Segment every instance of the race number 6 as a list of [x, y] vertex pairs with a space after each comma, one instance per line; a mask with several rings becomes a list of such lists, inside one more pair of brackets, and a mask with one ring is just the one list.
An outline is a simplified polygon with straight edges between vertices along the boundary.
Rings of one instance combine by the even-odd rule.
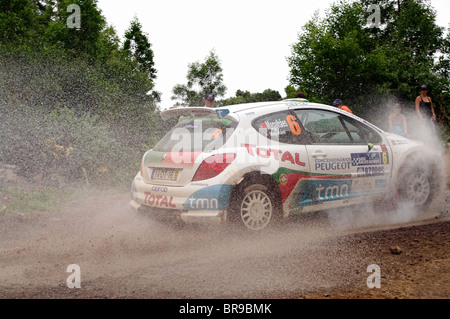
[[382, 153], [382, 158], [383, 164], [388, 164], [388, 154], [385, 152]]
[[287, 115], [286, 118], [286, 120], [290, 128], [290, 129], [294, 135], [300, 135], [301, 133], [301, 129], [299, 124], [296, 120], [295, 116], [291, 115]]

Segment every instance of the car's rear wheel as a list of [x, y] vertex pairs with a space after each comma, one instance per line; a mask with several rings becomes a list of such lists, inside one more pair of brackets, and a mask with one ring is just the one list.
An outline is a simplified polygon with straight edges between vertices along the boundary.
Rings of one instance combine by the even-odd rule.
[[235, 192], [236, 196], [230, 212], [230, 220], [239, 224], [249, 230], [254, 231], [258, 231], [265, 228], [280, 216], [279, 211], [279, 204], [271, 187], [261, 183], [255, 183], [253, 184], [245, 183]]
[[[249, 191], [240, 202], [240, 217], [245, 227], [251, 230], [259, 230], [265, 228], [269, 223], [273, 217], [274, 210], [272, 200], [265, 190], [256, 189]], [[255, 187], [259, 187], [261, 185], [254, 185]]]

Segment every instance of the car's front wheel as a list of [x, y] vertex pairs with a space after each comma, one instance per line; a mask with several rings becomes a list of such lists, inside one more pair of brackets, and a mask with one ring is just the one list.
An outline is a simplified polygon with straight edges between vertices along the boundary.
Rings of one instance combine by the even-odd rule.
[[405, 182], [404, 189], [404, 198], [412, 203], [416, 206], [421, 207], [427, 204], [427, 203], [431, 197], [431, 184], [429, 176], [422, 168], [408, 175]]
[[416, 165], [412, 168], [405, 170], [404, 174], [401, 178], [399, 188], [400, 201], [411, 203], [415, 207], [422, 209], [427, 208], [432, 201], [439, 185], [433, 177], [433, 170], [431, 166], [421, 161], [420, 164]]

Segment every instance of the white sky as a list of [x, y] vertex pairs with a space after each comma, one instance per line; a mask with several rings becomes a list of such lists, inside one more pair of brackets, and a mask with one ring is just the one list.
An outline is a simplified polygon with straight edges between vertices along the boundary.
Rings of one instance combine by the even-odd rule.
[[[99, 0], [98, 5], [109, 25], [113, 26], [121, 39], [134, 16], [138, 18], [152, 45], [157, 76], [155, 89], [163, 94], [160, 106], [163, 110], [176, 103], [170, 99], [172, 88], [177, 84], [186, 84], [187, 80], [188, 64], [198, 61], [202, 63], [213, 48], [221, 62], [224, 83], [227, 87], [226, 97], [234, 96], [238, 89], [247, 90], [253, 93], [263, 91], [269, 88], [277, 91], [284, 97], [284, 89], [288, 84], [289, 68], [286, 58], [291, 55], [291, 45], [297, 41], [297, 34], [312, 17], [317, 9], [322, 16], [335, 0], [270, 0], [225, 0], [221, 1], [207, 0], [126, 0]], [[431, 5], [437, 10], [437, 25], [444, 27], [449, 27], [450, 0], [431, 0]]]

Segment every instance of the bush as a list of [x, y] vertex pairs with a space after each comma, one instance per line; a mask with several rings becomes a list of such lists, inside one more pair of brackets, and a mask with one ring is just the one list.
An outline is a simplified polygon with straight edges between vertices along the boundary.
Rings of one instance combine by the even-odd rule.
[[76, 115], [74, 110], [63, 107], [49, 113], [42, 109], [20, 106], [20, 108], [8, 108], [3, 110], [3, 125], [0, 132], [2, 141], [2, 162], [19, 165], [19, 175], [46, 183], [55, 183], [62, 184], [83, 181], [89, 183], [115, 183], [124, 181], [129, 182], [138, 169], [141, 150], [133, 148], [118, 142], [113, 131], [109, 125], [101, 121], [98, 116], [93, 116], [89, 113], [83, 113]]

